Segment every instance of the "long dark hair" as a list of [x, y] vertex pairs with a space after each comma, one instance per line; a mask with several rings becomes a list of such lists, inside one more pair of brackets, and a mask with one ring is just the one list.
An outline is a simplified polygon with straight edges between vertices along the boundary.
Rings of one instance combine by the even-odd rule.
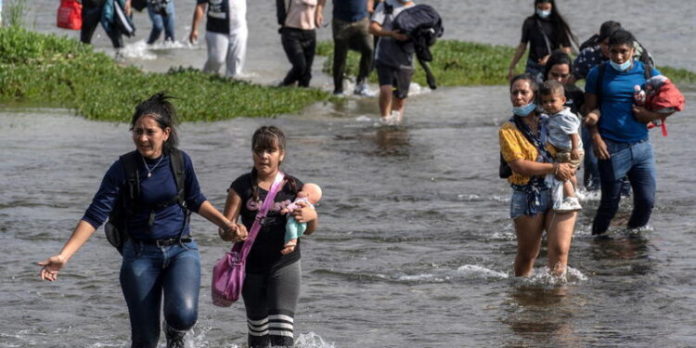
[[569, 68], [569, 73], [573, 74], [572, 73], [572, 60], [569, 55], [564, 52], [560, 50], [554, 50], [554, 51], [549, 58], [545, 66], [544, 76], [544, 80], [548, 80], [548, 76], [549, 72], [554, 65], [558, 65], [567, 64]]
[[138, 119], [146, 115], [152, 117], [158, 124], [161, 129], [165, 130], [168, 126], [171, 130], [171, 131], [167, 141], [163, 145], [165, 154], [170, 152], [170, 151], [178, 146], [179, 140], [175, 126], [177, 123], [176, 111], [174, 105], [168, 100], [173, 99], [173, 97], [166, 95], [163, 91], [152, 96], [146, 100], [139, 103], [136, 107], [130, 123], [130, 130], [132, 131]]
[[555, 2], [555, 0], [535, 0], [534, 3], [535, 14], [536, 12], [536, 5], [542, 3], [549, 3], [552, 5], [551, 12], [549, 19], [553, 26], [554, 30], [553, 34], [555, 42], [559, 43], [559, 45], [566, 40], [572, 45], [574, 43], [576, 47], [579, 46], [576, 36], [573, 33], [563, 16], [561, 15]]
[[[286, 138], [284, 132], [280, 129], [274, 126], [262, 126], [255, 131], [252, 137], [251, 148], [253, 152], [261, 152], [265, 150], [273, 149], [277, 148], [285, 153], [286, 145]], [[251, 172], [251, 177], [252, 197], [253, 201], [259, 201], [259, 191], [257, 179], [258, 175], [255, 166]], [[296, 194], [298, 190], [297, 186], [296, 179], [290, 175], [286, 175], [285, 178], [287, 184], [282, 189], [288, 188], [290, 193]]]

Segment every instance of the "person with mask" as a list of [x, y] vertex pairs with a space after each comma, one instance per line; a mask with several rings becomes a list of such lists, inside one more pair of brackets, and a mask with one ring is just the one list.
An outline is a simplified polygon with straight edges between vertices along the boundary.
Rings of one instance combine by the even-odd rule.
[[569, 163], [554, 163], [550, 153], [546, 149], [545, 144], [548, 133], [545, 123], [547, 117], [537, 112], [538, 86], [535, 77], [527, 74], [512, 77], [510, 85], [510, 97], [513, 115], [511, 119], [499, 128], [499, 140], [502, 157], [513, 172], [507, 179], [513, 190], [510, 209], [510, 217], [512, 218], [517, 239], [517, 253], [514, 264], [514, 272], [516, 276], [528, 276], [532, 274], [535, 261], [540, 251], [543, 234], [546, 230], [548, 247], [548, 268], [553, 275], [561, 277], [565, 276], [572, 237], [578, 212], [553, 212], [552, 205], [551, 191], [545, 180], [545, 175], [552, 174], [559, 180], [564, 181], [570, 179], [576, 172]]
[[[354, 90], [354, 94], [358, 95], [369, 96], [366, 80], [372, 69], [373, 57], [373, 38], [369, 31], [369, 15], [373, 7], [373, 0], [334, 0], [332, 25], [334, 45], [333, 68], [334, 90], [333, 94], [338, 95], [343, 94], [343, 81], [346, 65], [346, 60], [349, 48], [361, 53], [359, 68]], [[318, 27], [323, 25], [323, 9], [327, 0], [319, 0], [316, 14]]]
[[526, 65], [525, 72], [533, 75], [539, 82], [543, 81], [543, 69], [549, 57], [554, 50], [559, 49], [567, 53], [571, 53], [571, 41], [577, 45], [577, 41], [569, 26], [559, 11], [554, 0], [534, 0], [535, 14], [526, 18], [522, 27], [522, 34], [520, 43], [517, 47], [509, 68], [508, 75], [508, 79], [512, 78], [515, 74], [515, 68], [518, 62], [524, 54], [529, 43], [530, 50]]
[[[642, 62], [633, 59], [635, 52], [634, 43], [636, 38], [629, 32], [619, 28], [609, 38], [609, 61], [592, 69], [587, 76], [585, 101], [587, 110], [599, 109], [601, 115], [597, 124], [593, 124], [591, 114], [586, 115], [586, 122], [589, 127], [594, 151], [597, 156], [601, 190], [600, 204], [593, 220], [592, 235], [604, 235], [619, 207], [623, 177], [627, 176], [633, 190], [633, 210], [628, 222], [628, 228], [632, 229], [644, 227], [648, 224], [655, 201], [656, 185], [655, 160], [647, 128], [648, 123], [669, 115], [656, 113], [634, 104], [634, 85], [642, 86], [646, 81], [646, 67]], [[653, 77], [661, 73], [655, 69], [647, 67]]]

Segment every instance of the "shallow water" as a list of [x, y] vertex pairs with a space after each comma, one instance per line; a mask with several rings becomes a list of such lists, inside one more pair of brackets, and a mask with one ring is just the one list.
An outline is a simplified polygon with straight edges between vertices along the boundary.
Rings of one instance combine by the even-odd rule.
[[[696, 153], [692, 107], [671, 119], [669, 138], [653, 133], [658, 169], [657, 205], [648, 231], [629, 233], [620, 228], [627, 219], [631, 204], [623, 202], [611, 240], [599, 242], [590, 238], [589, 225], [598, 200], [595, 194], [585, 200], [574, 238], [567, 283], [549, 277], [543, 269], [547, 254], [543, 249], [534, 278], [517, 280], [511, 273], [516, 244], [508, 214], [510, 188], [497, 177], [497, 128], [509, 112], [505, 87], [448, 88], [410, 97], [404, 127], [380, 128], [373, 127], [376, 100], [347, 98], [341, 105], [317, 104], [298, 114], [271, 119], [241, 119], [212, 123], [188, 123], [181, 126], [182, 148], [192, 156], [203, 191], [216, 206], [222, 207], [229, 182], [251, 168], [249, 142], [252, 131], [261, 124], [278, 124], [289, 136], [286, 171], [324, 188], [319, 231], [303, 241], [303, 292], [296, 317], [297, 344], [302, 347], [528, 347], [655, 347], [696, 347], [694, 277], [696, 266], [696, 227], [692, 211], [696, 203], [694, 171], [689, 164]], [[106, 168], [120, 155], [132, 148], [126, 125], [87, 121], [62, 109], [0, 109], [0, 243], [3, 255], [0, 330], [0, 347], [128, 347], [128, 319], [117, 278], [120, 259], [100, 232], [72, 259], [57, 283], [39, 282], [34, 263], [59, 250], [91, 199]], [[242, 304], [224, 310], [210, 305], [210, 269], [225, 249], [212, 226], [196, 215], [192, 220], [194, 235], [202, 245], [203, 280], [199, 322], [189, 340], [189, 347], [245, 347], [246, 329]], [[501, 30], [476, 19], [484, 8], [479, 1], [462, 1], [447, 12], [448, 34], [513, 45], [528, 1], [490, 1], [489, 16], [506, 25]], [[249, 73], [259, 82], [279, 80], [287, 67], [272, 30], [259, 24], [272, 23], [272, 13], [261, 12], [251, 31], [263, 36], [252, 43]], [[153, 70], [171, 64], [202, 65], [204, 50], [183, 48], [156, 50], [157, 61], [133, 57], [128, 61]], [[53, 5], [45, 10], [31, 4], [38, 30], [52, 31]], [[674, 11], [669, 22], [688, 21], [688, 3], [674, 2], [659, 11]], [[681, 61], [678, 50], [694, 44], [693, 39], [666, 52], [664, 60]], [[270, 2], [252, 2], [249, 12], [272, 9]], [[684, 87], [688, 105], [696, 104], [696, 88]], [[191, 12], [179, 8], [180, 36]], [[329, 90], [329, 78], [317, 72], [317, 84]], [[599, 1], [615, 11], [627, 2]], [[139, 14], [141, 33], [145, 35], [147, 19]], [[109, 47], [104, 37], [95, 41], [98, 47]], [[574, 25], [584, 17], [567, 15]], [[521, 9], [515, 13], [498, 13], [512, 7]], [[592, 5], [573, 1], [584, 9]], [[655, 38], [654, 47], [666, 43]], [[658, 36], [647, 32], [641, 38]], [[431, 2], [444, 7], [445, 1]]]

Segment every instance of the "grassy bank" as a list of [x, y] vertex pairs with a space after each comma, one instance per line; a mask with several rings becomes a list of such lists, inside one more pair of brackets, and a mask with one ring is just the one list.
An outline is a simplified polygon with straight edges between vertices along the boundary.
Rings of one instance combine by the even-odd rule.
[[205, 121], [227, 119], [242, 116], [270, 116], [285, 113], [296, 113], [313, 102], [330, 99], [327, 93], [313, 89], [267, 87], [206, 74], [191, 68], [174, 69], [165, 74], [143, 72], [136, 68], [120, 66], [105, 54], [94, 52], [91, 47], [67, 38], [30, 32], [17, 26], [0, 28], [0, 102], [69, 108], [90, 119], [109, 121], [128, 121], [136, 103], [159, 91], [164, 91], [176, 97], [175, 101], [181, 121]]
[[[506, 84], [507, 70], [515, 49], [511, 47], [447, 40], [439, 40], [431, 50], [434, 58], [430, 65], [439, 86], [501, 85]], [[658, 67], [662, 73], [677, 83], [696, 84], [696, 73], [685, 70], [668, 67]], [[317, 54], [328, 57], [323, 67], [324, 71], [331, 75], [333, 55], [333, 41], [323, 41], [318, 44]], [[346, 71], [346, 75], [355, 76], [358, 68], [359, 56], [358, 52], [350, 51]], [[421, 85], [426, 85], [425, 76], [421, 68], [417, 66], [413, 80]], [[525, 59], [521, 59], [517, 67], [517, 72], [523, 72]], [[376, 74], [371, 74], [371, 81], [376, 82]]]

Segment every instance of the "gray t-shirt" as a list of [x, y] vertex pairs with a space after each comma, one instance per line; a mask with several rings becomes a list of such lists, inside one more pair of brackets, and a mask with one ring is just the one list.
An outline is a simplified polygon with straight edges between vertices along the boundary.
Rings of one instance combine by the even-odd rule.
[[[570, 111], [570, 108], [565, 107], [561, 112], [549, 116], [547, 123], [548, 135], [548, 142], [558, 149], [565, 151], [570, 151], [572, 148], [572, 143], [569, 134], [579, 134], [580, 122], [581, 124], [579, 117]], [[583, 146], [581, 138], [579, 137], [578, 148], [582, 150]]]
[[[381, 36], [378, 42], [375, 55], [378, 63], [397, 68], [406, 69], [413, 69], [413, 55], [415, 51], [413, 42], [409, 40], [405, 42], [399, 42], [390, 37]], [[392, 30], [394, 18], [402, 11], [407, 8], [414, 6], [413, 2], [407, 6], [396, 0], [387, 0], [378, 4], [372, 17], [372, 21], [380, 24], [384, 30]], [[390, 15], [385, 12], [390, 5], [394, 9]]]

